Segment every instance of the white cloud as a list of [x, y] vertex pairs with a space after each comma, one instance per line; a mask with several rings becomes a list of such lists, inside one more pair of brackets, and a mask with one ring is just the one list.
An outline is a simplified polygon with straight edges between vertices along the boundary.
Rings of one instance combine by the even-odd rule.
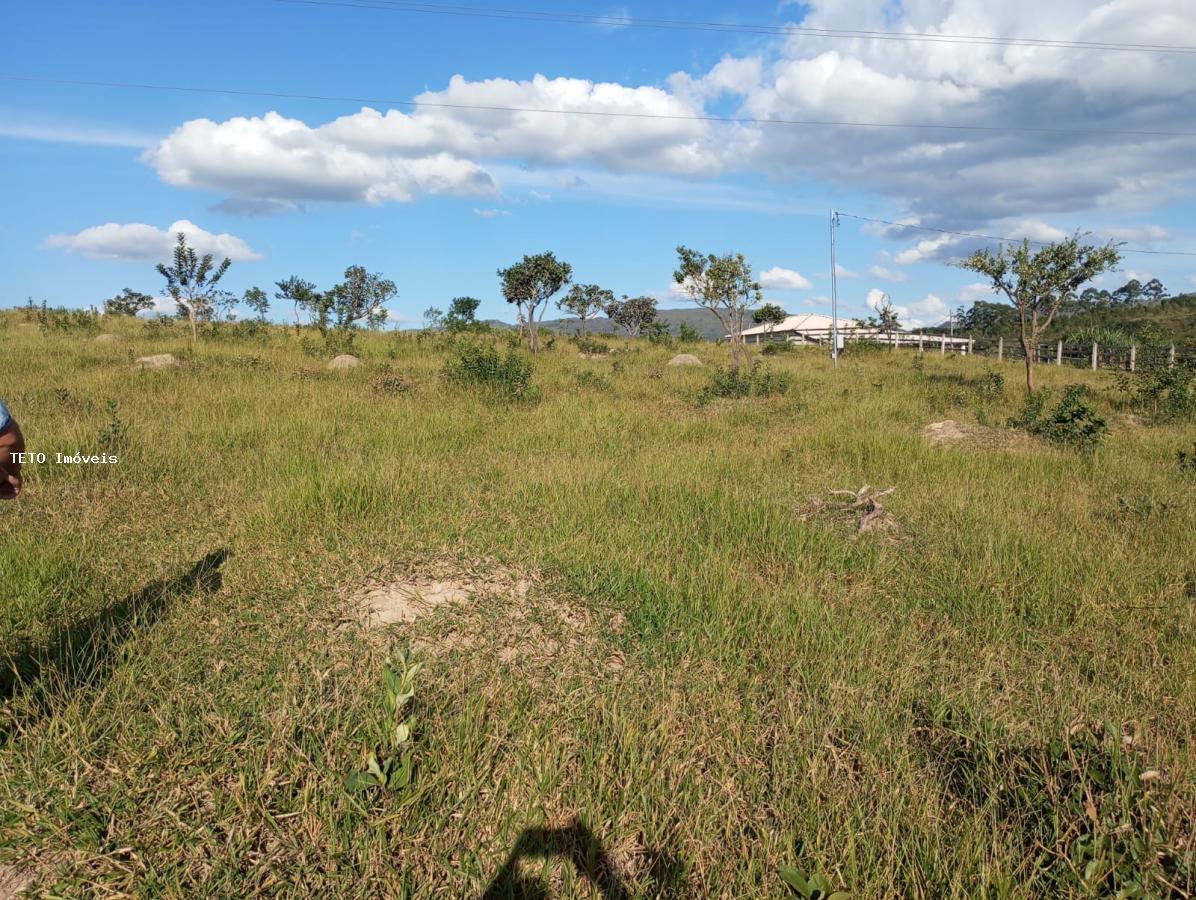
[[962, 287], [959, 291], [956, 298], [958, 302], [968, 306], [979, 300], [988, 301], [999, 299], [994, 293], [991, 284], [984, 282], [975, 282]]
[[871, 277], [886, 281], [897, 283], [902, 283], [908, 280], [909, 275], [905, 272], [877, 265], [873, 265], [868, 272]]
[[178, 220], [165, 229], [142, 223], [117, 224], [112, 222], [90, 227], [74, 234], [59, 234], [48, 237], [44, 242], [46, 247], [61, 249], [96, 259], [157, 262], [169, 259], [177, 235], [180, 231], [186, 235], [188, 244], [201, 254], [211, 253], [218, 258], [227, 257], [236, 262], [261, 260], [262, 256], [241, 239], [227, 233], [214, 234], [205, 230], [188, 220]]
[[835, 272], [838, 278], [845, 279], [857, 279], [861, 277], [858, 272], [848, 269], [839, 263], [835, 263]]
[[762, 287], [769, 290], [809, 290], [812, 286], [811, 282], [797, 271], [780, 267], [774, 267], [760, 274], [759, 281]]
[[6, 122], [0, 122], [0, 137], [35, 141], [111, 147], [145, 148], [152, 145], [153, 139], [145, 135], [121, 130], [80, 125], [46, 124]]
[[1191, 275], [1188, 279], [1189, 283], [1196, 285], [1196, 275]]
[[509, 210], [493, 208], [474, 208], [473, 213], [478, 216], [484, 218], [507, 217], [513, 213]]
[[[406, 202], [431, 194], [481, 196], [499, 191], [493, 168], [578, 169], [605, 175], [641, 175], [694, 181], [742, 171], [784, 180], [806, 177], [888, 197], [907, 220], [955, 231], [986, 231], [995, 224], [1060, 235], [1099, 211], [1102, 217], [1196, 196], [1196, 138], [1110, 132], [1180, 131], [1196, 117], [1196, 55], [1142, 54], [915, 41], [839, 40], [832, 45], [812, 34], [794, 34], [724, 58], [709, 69], [675, 74], [658, 85], [599, 83], [579, 78], [535, 76], [529, 80], [452, 78], [445, 88], [419, 95], [414, 112], [366, 109], [325, 123], [309, 123], [270, 112], [259, 117], [187, 121], [144, 156], [169, 184], [223, 192], [234, 208], [274, 212], [312, 202]], [[1076, 40], [1196, 44], [1196, 21], [1174, 0], [1061, 0], [1045, 5], [1037, 0], [930, 0], [896, 4], [889, 0], [811, 0], [802, 6], [802, 26], [950, 33], [1016, 34], [1031, 20], [1041, 34], [1065, 34]], [[727, 113], [738, 118], [880, 122], [979, 127], [984, 130], [770, 126], [694, 119]], [[937, 260], [975, 245], [942, 237], [895, 255], [898, 264]], [[562, 115], [534, 110], [592, 111], [611, 115]], [[1043, 217], [1068, 224], [1065, 229], [1041, 222]], [[1006, 123], [1040, 132], [1004, 129]]]

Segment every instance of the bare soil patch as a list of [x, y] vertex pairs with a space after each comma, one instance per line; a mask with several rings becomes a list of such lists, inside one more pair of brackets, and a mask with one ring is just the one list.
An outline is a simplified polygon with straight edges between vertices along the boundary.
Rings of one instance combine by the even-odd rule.
[[1024, 447], [1030, 443], [1028, 436], [1023, 433], [1007, 429], [999, 429], [972, 423], [946, 420], [929, 424], [922, 429], [922, 437], [933, 446], [959, 446], [996, 449]]
[[[396, 628], [405, 630], [415, 649], [433, 654], [463, 652], [482, 657], [498, 666], [545, 662], [600, 644], [603, 630], [621, 631], [624, 621], [621, 612], [597, 612], [583, 599], [551, 584], [539, 574], [484, 559], [465, 563], [444, 560], [423, 563], [394, 577], [365, 584], [351, 593], [348, 600], [351, 619], [368, 631], [381, 634]], [[604, 671], [620, 671], [626, 661], [611, 647], [601, 655]]]

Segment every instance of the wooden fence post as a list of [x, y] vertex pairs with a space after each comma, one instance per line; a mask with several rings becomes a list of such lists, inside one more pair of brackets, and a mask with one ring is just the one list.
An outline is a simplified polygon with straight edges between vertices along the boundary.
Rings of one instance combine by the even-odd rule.
[[918, 339], [918, 349], [920, 355], [924, 352], [924, 335], [919, 332]]
[[945, 355], [946, 351], [947, 341], [945, 334], [941, 340], [941, 355]]
[[968, 342], [968, 348], [967, 352], [969, 356], [973, 355], [974, 345], [974, 338], [969, 337]]
[[1062, 339], [1057, 341], [1056, 354], [1056, 365], [1062, 366], [1063, 352], [1063, 343]]
[[1098, 344], [1094, 342], [1092, 345], [1091, 356], [1091, 369], [1095, 372], [1098, 368], [1099, 355]]
[[1176, 349], [1174, 344], [1170, 345], [1168, 360], [1168, 368], [1172, 370], [1175, 366], [1176, 358]]
[[1129, 370], [1131, 373], [1136, 371], [1136, 344], [1131, 344], [1129, 359]]
[[1004, 346], [1003, 337], [999, 337], [998, 342], [998, 361], [1003, 361], [1003, 350]]

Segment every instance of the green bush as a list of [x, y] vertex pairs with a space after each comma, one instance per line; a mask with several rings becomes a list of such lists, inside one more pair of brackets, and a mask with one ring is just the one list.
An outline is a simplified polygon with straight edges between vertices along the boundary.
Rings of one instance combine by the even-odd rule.
[[1189, 365], [1165, 365], [1151, 365], [1136, 373], [1123, 373], [1119, 379], [1119, 388], [1129, 395], [1130, 402], [1134, 409], [1156, 421], [1186, 421], [1196, 418], [1196, 367]]
[[1045, 391], [1028, 394], [1019, 416], [1009, 420], [1011, 427], [1020, 428], [1054, 443], [1082, 450], [1091, 450], [1100, 444], [1108, 434], [1108, 426], [1105, 420], [1100, 416], [1091, 402], [1092, 392], [1084, 385], [1074, 384], [1066, 387], [1058, 405], [1044, 416], [1047, 397]]
[[587, 335], [579, 335], [570, 339], [581, 353], [590, 354], [605, 354], [609, 352], [609, 347], [602, 341]]
[[794, 346], [787, 341], [771, 341], [765, 343], [761, 351], [762, 355], [769, 356], [792, 352]]
[[530, 359], [512, 350], [503, 358], [493, 346], [466, 344], [459, 348], [457, 358], [449, 362], [444, 371], [445, 378], [450, 382], [460, 385], [484, 388], [505, 399], [527, 401], [538, 399], [538, 392], [532, 383], [534, 367]]
[[736, 399], [748, 397], [766, 397], [780, 395], [788, 392], [792, 384], [792, 377], [786, 373], [775, 372], [754, 364], [747, 368], [716, 369], [712, 374], [709, 382], [698, 395], [698, 403], [703, 406], [715, 399]]

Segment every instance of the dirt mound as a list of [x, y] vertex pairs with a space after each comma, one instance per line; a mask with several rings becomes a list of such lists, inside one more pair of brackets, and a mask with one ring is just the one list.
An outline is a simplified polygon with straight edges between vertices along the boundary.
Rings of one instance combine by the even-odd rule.
[[351, 602], [361, 621], [368, 629], [413, 622], [437, 608], [449, 604], [467, 605], [476, 596], [487, 594], [498, 594], [516, 598], [525, 598], [530, 587], [530, 580], [510, 576], [503, 570], [490, 577], [480, 577], [464, 574], [418, 575], [374, 586], [358, 593]]
[[93, 342], [106, 344], [117, 343], [121, 340], [118, 335], [109, 333], [103, 333], [93, 337]]
[[328, 363], [327, 368], [331, 370], [337, 370], [354, 368], [360, 365], [360, 360], [356, 357], [348, 354], [344, 354], [336, 357]]
[[1029, 441], [1025, 434], [1007, 429], [999, 429], [976, 424], [947, 420], [929, 424], [923, 428], [921, 433], [924, 439], [933, 446], [963, 446], [997, 448], [1006, 448], [1026, 445]]
[[678, 354], [669, 361], [668, 366], [678, 367], [697, 366], [702, 366], [703, 364], [699, 358], [691, 354]]
[[138, 358], [134, 363], [135, 367], [142, 369], [161, 369], [170, 368], [179, 365], [179, 360], [171, 354], [165, 353]]
[[[565, 653], [600, 644], [603, 627], [618, 632], [625, 621], [617, 611], [599, 616], [584, 599], [552, 587], [535, 574], [481, 559], [465, 565], [451, 562], [426, 563], [395, 578], [364, 585], [349, 596], [350, 619], [368, 630], [384, 634], [391, 628], [403, 629], [412, 640], [413, 648], [433, 654], [467, 652], [499, 665], [547, 662]], [[622, 670], [624, 662], [620, 654], [609, 652], [598, 656], [606, 672]]]

